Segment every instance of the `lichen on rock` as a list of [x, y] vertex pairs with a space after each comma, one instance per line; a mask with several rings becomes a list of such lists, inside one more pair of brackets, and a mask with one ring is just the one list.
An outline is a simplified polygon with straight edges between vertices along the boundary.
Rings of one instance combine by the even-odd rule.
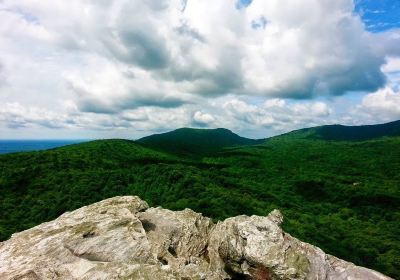
[[10, 280], [21, 279], [162, 279], [208, 279], [212, 280], [235, 279], [248, 279], [271, 280], [279, 279], [296, 280], [304, 279], [383, 280], [391, 279], [375, 271], [360, 267], [326, 254], [317, 247], [302, 242], [284, 232], [280, 226], [283, 220], [282, 214], [277, 210], [272, 211], [267, 217], [253, 216], [237, 216], [215, 224], [208, 218], [189, 209], [181, 211], [172, 211], [158, 207], [152, 208], [138, 197], [126, 196], [107, 199], [62, 215], [55, 220], [15, 234], [7, 241], [0, 243], [0, 279]]

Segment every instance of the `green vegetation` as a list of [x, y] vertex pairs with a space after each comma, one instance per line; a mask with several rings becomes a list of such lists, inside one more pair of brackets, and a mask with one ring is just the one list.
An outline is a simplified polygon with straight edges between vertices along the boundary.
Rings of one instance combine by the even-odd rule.
[[209, 131], [184, 129], [186, 137], [180, 138], [173, 134], [174, 148], [161, 144], [169, 139], [153, 137], [152, 141], [103, 140], [68, 146], [48, 151], [0, 155], [0, 239], [5, 240], [13, 233], [55, 218], [64, 212], [116, 195], [137, 195], [151, 204], [173, 209], [182, 209], [187, 207], [217, 219], [243, 214], [265, 215], [275, 208], [280, 209], [285, 215], [284, 229], [295, 237], [320, 247], [327, 252], [360, 265], [375, 269], [400, 280], [400, 137], [395, 136], [371, 139], [367, 141], [330, 141], [321, 139], [320, 134], [306, 134], [297, 132], [259, 142], [237, 143], [225, 143], [232, 133], [226, 130], [218, 130], [218, 137]]
[[279, 137], [287, 136], [297, 138], [303, 138], [324, 140], [347, 141], [363, 141], [370, 140], [382, 137], [396, 136], [400, 136], [400, 120], [384, 124], [376, 125], [350, 126], [336, 125], [329, 125], [317, 127], [310, 128], [306, 128], [291, 132]]
[[264, 140], [255, 140], [242, 137], [239, 136], [227, 129], [222, 128], [205, 130], [205, 129], [182, 128], [170, 132], [153, 135], [139, 139], [137, 142], [156, 150], [159, 150], [177, 155], [195, 157], [210, 155], [212, 155], [224, 148], [228, 147], [260, 144], [264, 142]]

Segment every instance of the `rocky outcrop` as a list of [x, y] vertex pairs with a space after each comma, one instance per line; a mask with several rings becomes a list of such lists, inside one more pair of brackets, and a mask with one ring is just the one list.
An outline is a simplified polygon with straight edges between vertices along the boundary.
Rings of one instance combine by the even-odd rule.
[[318, 248], [302, 242], [282, 231], [280, 227], [283, 218], [279, 211], [275, 210], [266, 217], [252, 216], [240, 216], [228, 219], [215, 225], [210, 219], [188, 209], [176, 212], [160, 208], [149, 208], [147, 203], [136, 197], [126, 197], [111, 198], [64, 214], [55, 220], [13, 235], [11, 239], [0, 244], [0, 279], [137, 279], [266, 279], [341, 279], [384, 280], [389, 278], [375, 271], [360, 267], [326, 254]]

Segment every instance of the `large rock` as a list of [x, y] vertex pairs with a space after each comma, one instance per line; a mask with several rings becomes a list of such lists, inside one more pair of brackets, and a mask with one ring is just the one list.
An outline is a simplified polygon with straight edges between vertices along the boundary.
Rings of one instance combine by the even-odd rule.
[[283, 218], [279, 211], [275, 210], [266, 217], [252, 216], [240, 216], [228, 219], [215, 225], [210, 219], [188, 209], [176, 212], [160, 208], [149, 208], [147, 203], [136, 197], [115, 197], [64, 214], [55, 220], [13, 235], [10, 240], [0, 243], [0, 279], [18, 280], [27, 279], [213, 279], [217, 280], [230, 279], [313, 279], [384, 280], [389, 278], [375, 271], [360, 267], [326, 254], [318, 248], [298, 240], [283, 232], [280, 226]]

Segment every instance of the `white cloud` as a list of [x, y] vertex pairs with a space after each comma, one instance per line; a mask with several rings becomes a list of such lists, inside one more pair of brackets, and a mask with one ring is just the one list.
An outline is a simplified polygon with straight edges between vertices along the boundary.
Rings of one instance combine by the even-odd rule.
[[[125, 111], [119, 114], [101, 114], [80, 112], [77, 108], [68, 102], [65, 102], [64, 107], [57, 110], [53, 110], [30, 106], [25, 106], [19, 103], [5, 103], [0, 109], [0, 122], [5, 124], [9, 128], [32, 127], [40, 127], [60, 129], [77, 129], [100, 130], [113, 130], [117, 129], [143, 131], [153, 131], [166, 130], [190, 125], [192, 121], [192, 111], [185, 108], [177, 108], [169, 109], [153, 107], [146, 107], [133, 110]], [[207, 114], [203, 118], [207, 119]]]
[[299, 103], [289, 103], [282, 99], [271, 99], [260, 105], [249, 104], [243, 100], [234, 99], [227, 102], [223, 105], [226, 115], [229, 115], [232, 119], [231, 123], [235, 123], [235, 128], [239, 130], [246, 128], [252, 127], [252, 129], [263, 128], [268, 128], [275, 132], [285, 132], [293, 129], [318, 125], [325, 124], [329, 115], [333, 113], [333, 111], [325, 102], [303, 101]]
[[[102, 56], [111, 61], [115, 60], [146, 72], [146, 77], [152, 76], [154, 80], [142, 80], [149, 84], [170, 83], [172, 92], [208, 95], [218, 95], [232, 93], [301, 98], [324, 94], [338, 95], [350, 90], [375, 90], [385, 82], [379, 67], [384, 63], [384, 55], [375, 53], [371, 48], [373, 35], [366, 32], [360, 18], [353, 14], [352, 0], [326, 1], [311, 0], [293, 1], [287, 6], [278, 0], [264, 1], [256, 0], [247, 8], [237, 9], [234, 0], [216, 2], [189, 0], [182, 12], [181, 1], [82, 1], [74, 0], [66, 2], [7, 0], [4, 5], [34, 15], [38, 18], [37, 22], [24, 21], [15, 23], [18, 28], [25, 28], [24, 33], [47, 34], [40, 36], [53, 38], [61, 46], [70, 50], [77, 49]], [[253, 28], [251, 23], [263, 17], [269, 23], [263, 28]], [[9, 32], [10, 28], [5, 28], [5, 32]]]
[[143, 106], [155, 106], [169, 108], [178, 107], [186, 103], [190, 103], [193, 98], [189, 95], [184, 93], [178, 93], [169, 83], [156, 80], [150, 73], [139, 68], [126, 66], [119, 63], [111, 63], [103, 58], [96, 55], [87, 56], [87, 65], [83, 68], [65, 74], [64, 77], [70, 90], [76, 94], [78, 108], [83, 112], [106, 113], [118, 113], [122, 111]]
[[214, 116], [210, 114], [201, 112], [202, 111], [196, 111], [193, 116], [194, 123], [201, 126], [208, 126], [214, 122], [215, 120]]
[[[202, 104], [203, 110], [197, 110], [197, 106], [189, 105], [177, 108], [143, 107], [114, 114], [86, 113], [79, 110], [74, 103], [67, 101], [62, 106], [56, 110], [45, 109], [31, 106], [25, 106], [19, 103], [5, 103], [0, 110], [0, 122], [10, 129], [21, 128], [49, 128], [63, 130], [74, 130], [109, 131], [122, 130], [129, 136], [129, 131], [139, 134], [172, 130], [178, 127], [207, 127], [212, 128], [225, 127], [240, 133], [245, 133], [251, 130], [255, 131], [259, 130], [256, 137], [263, 137], [297, 128], [325, 123], [324, 116], [331, 113], [331, 109], [324, 103], [318, 102], [302, 102], [302, 104], [287, 104], [283, 99], [274, 99], [259, 105], [253, 105], [243, 100], [230, 98], [228, 102], [221, 100], [214, 104], [206, 103]], [[129, 137], [134, 139], [134, 134]]]
[[5, 70], [3, 70], [3, 66], [0, 60], [0, 87], [6, 83], [6, 82], [3, 71]]
[[[1, 112], [2, 123], [43, 126], [50, 123], [52, 127], [106, 130], [154, 131], [192, 125], [213, 127], [222, 126], [242, 131], [253, 129], [279, 131], [337, 121], [330, 97], [353, 91], [375, 92], [385, 85], [385, 73], [395, 84], [400, 52], [400, 38], [398, 29], [375, 35], [367, 32], [359, 17], [353, 13], [353, 2], [349, 0], [322, 1], [318, 0], [293, 0], [285, 2], [278, 0], [255, 0], [246, 8], [237, 9], [236, 0], [216, 1], [182, 0], [110, 1], [84, 0], [57, 1], [45, 0], [0, 0], [0, 103], [19, 104], [20, 115], [8, 104]], [[377, 110], [367, 106], [363, 100], [362, 110]], [[397, 94], [395, 85], [390, 84], [393, 94]], [[386, 99], [393, 103], [394, 97], [387, 95]], [[315, 98], [322, 101], [300, 100]]]
[[389, 57], [387, 58], [387, 62], [384, 66], [383, 64], [382, 70], [386, 73], [400, 72], [400, 57]]
[[6, 122], [7, 126], [11, 128], [16, 128], [37, 125], [49, 128], [58, 128], [67, 127], [67, 125], [71, 120], [65, 115], [58, 114], [42, 109], [35, 107], [31, 107], [27, 108], [18, 103], [6, 103], [1, 105], [0, 112], [0, 121]]
[[382, 55], [394, 57], [396, 56], [400, 56], [400, 29], [398, 28], [396, 29], [392, 29], [385, 32], [374, 34], [374, 35], [371, 39], [375, 41], [375, 43], [371, 43], [371, 47], [373, 47], [374, 51]]
[[400, 91], [395, 92], [392, 88], [387, 87], [374, 93], [369, 94], [364, 97], [361, 104], [358, 109], [361, 113], [368, 114], [369, 118], [387, 121], [396, 119], [400, 119]]
[[26, 14], [23, 14], [18, 8], [12, 9], [8, 4], [3, 4], [3, 9], [0, 10], [1, 25], [0, 26], [0, 33], [3, 39], [7, 38], [8, 39], [25, 41], [28, 42], [29, 40], [46, 41], [50, 43], [53, 42], [53, 34], [47, 30], [44, 26], [40, 25], [38, 22], [33, 20], [29, 21]]

